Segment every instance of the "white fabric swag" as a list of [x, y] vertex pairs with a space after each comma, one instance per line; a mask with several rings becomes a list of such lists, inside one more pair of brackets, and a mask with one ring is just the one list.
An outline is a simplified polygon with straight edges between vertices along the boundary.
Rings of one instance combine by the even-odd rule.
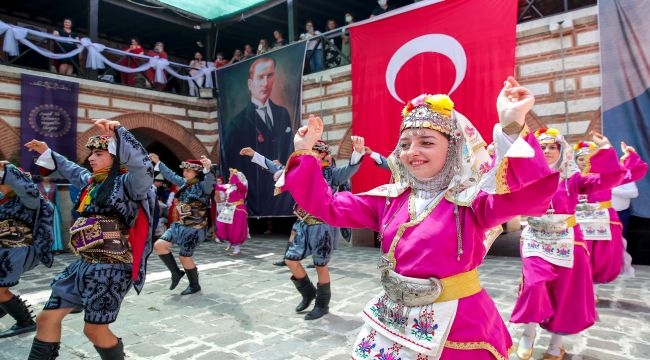
[[[62, 59], [77, 56], [86, 49], [86, 68], [93, 69], [103, 69], [107, 66], [120, 72], [127, 73], [139, 73], [153, 68], [155, 72], [155, 82], [166, 83], [164, 71], [179, 79], [190, 82], [205, 76], [204, 87], [214, 88], [212, 76], [208, 76], [217, 70], [212, 62], [207, 62], [207, 66], [199, 69], [192, 69], [197, 71], [194, 76], [183, 75], [174, 70], [171, 65], [186, 67], [187, 66], [156, 57], [130, 53], [126, 51], [111, 48], [99, 43], [93, 43], [90, 38], [84, 37], [79, 40], [66, 37], [57, 36], [47, 33], [8, 24], [0, 20], [0, 35], [4, 35], [3, 51], [11, 56], [17, 56], [19, 52], [18, 41], [43, 56], [52, 59]], [[32, 35], [36, 37], [50, 39], [61, 43], [78, 44], [76, 49], [66, 53], [55, 53], [37, 46], [27, 36]], [[105, 52], [142, 59], [143, 64], [135, 68], [128, 67], [112, 62], [104, 56]]]

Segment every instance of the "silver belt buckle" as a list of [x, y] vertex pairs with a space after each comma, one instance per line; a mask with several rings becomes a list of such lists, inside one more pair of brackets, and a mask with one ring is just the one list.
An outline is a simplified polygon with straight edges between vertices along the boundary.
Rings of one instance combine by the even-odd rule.
[[382, 255], [379, 259], [377, 267], [382, 275], [382, 279], [383, 278], [385, 273], [387, 275], [388, 270], [393, 270], [394, 267], [392, 263], [383, 255]]
[[420, 284], [402, 280], [395, 276], [391, 276], [389, 272], [387, 271], [382, 274], [381, 282], [384, 288], [385, 292], [392, 301], [405, 306], [421, 306], [432, 303], [442, 294], [443, 290], [442, 282], [436, 278], [429, 278], [429, 284]]

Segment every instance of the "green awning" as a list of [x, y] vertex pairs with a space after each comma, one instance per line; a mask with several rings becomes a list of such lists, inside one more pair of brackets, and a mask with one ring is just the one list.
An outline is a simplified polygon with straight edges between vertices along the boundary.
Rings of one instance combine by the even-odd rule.
[[206, 20], [215, 21], [231, 17], [265, 4], [271, 2], [271, 0], [157, 0], [155, 1], [150, 1], [176, 9]]

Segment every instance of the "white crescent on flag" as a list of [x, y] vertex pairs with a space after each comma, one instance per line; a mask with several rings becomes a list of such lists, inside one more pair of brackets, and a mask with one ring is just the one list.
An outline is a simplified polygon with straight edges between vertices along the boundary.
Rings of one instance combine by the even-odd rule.
[[445, 34], [427, 34], [413, 39], [407, 42], [396, 51], [391, 58], [386, 69], [386, 85], [391, 96], [401, 103], [405, 103], [396, 92], [395, 83], [398, 74], [404, 64], [416, 55], [427, 52], [439, 53], [449, 58], [452, 62], [456, 70], [456, 78], [448, 94], [451, 94], [462, 82], [465, 76], [467, 68], [467, 58], [463, 46], [454, 38]]

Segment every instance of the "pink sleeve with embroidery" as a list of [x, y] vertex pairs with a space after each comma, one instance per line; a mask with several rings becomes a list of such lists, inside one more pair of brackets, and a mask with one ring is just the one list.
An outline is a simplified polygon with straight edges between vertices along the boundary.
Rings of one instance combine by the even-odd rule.
[[285, 175], [285, 184], [283, 188], [289, 191], [296, 202], [310, 214], [322, 220], [329, 225], [340, 227], [363, 228], [369, 228], [375, 231], [379, 231], [381, 215], [384, 209], [385, 198], [373, 196], [354, 195], [349, 192], [340, 192], [333, 194], [322, 175], [320, 162], [316, 157], [309, 155], [292, 156], [287, 164]]
[[[532, 132], [525, 126], [519, 138], [527, 142], [530, 147], [534, 150], [534, 157], [506, 157], [498, 164], [498, 168], [496, 172], [496, 190], [497, 194], [505, 194], [517, 191], [533, 183], [547, 178], [557, 172], [551, 169], [547, 164], [539, 143]], [[557, 180], [553, 187], [557, 189]]]
[[247, 190], [247, 186], [243, 184], [237, 176], [233, 176], [230, 181], [231, 185], [235, 186], [236, 187], [236, 191], [241, 199], [245, 198], [246, 196]]
[[627, 172], [627, 171], [619, 161], [615, 150], [611, 147], [600, 149], [589, 158], [590, 166], [590, 174], [580, 177], [578, 185], [578, 192], [581, 194], [591, 194], [596, 192], [608, 190], [621, 184]]
[[648, 169], [648, 164], [644, 161], [641, 158], [636, 152], [629, 152], [623, 159], [623, 165], [628, 171], [622, 184], [624, 184], [637, 181], [644, 177], [647, 173]]
[[487, 228], [503, 224], [515, 216], [519, 215], [540, 216], [545, 213], [549, 206], [551, 200], [557, 189], [559, 181], [559, 172], [552, 170], [547, 164], [540, 146], [533, 134], [524, 130], [521, 137], [534, 149], [534, 156], [527, 158], [518, 158], [506, 157], [501, 163], [497, 172], [497, 194], [480, 193], [471, 205], [481, 226]]

